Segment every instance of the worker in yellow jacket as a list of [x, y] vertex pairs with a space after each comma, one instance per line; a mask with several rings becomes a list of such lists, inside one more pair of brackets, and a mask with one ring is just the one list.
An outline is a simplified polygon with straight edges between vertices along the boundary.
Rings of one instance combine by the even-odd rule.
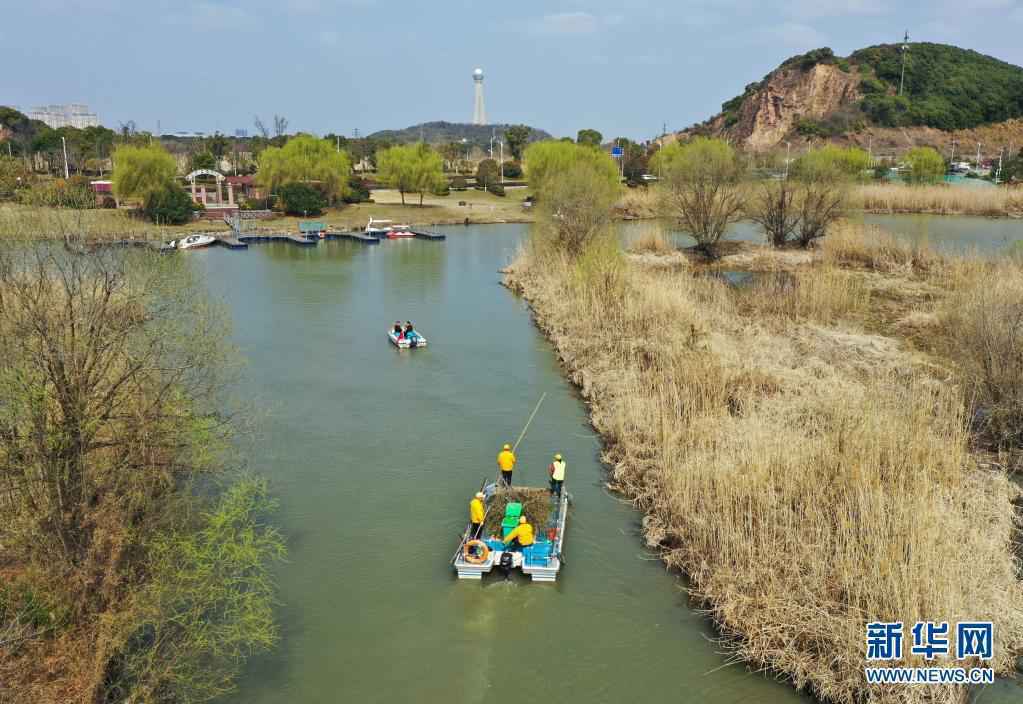
[[533, 526], [529, 523], [523, 514], [519, 520], [519, 525], [510, 532], [504, 540], [505, 545], [511, 547], [518, 547], [520, 548], [529, 546], [533, 544], [535, 539]]
[[477, 539], [481, 532], [485, 515], [485, 509], [483, 501], [485, 497], [482, 492], [477, 492], [470, 503], [470, 539]]
[[566, 471], [566, 464], [560, 453], [556, 453], [551, 464], [549, 465], [548, 470], [550, 477], [550, 491], [551, 495], [561, 497], [563, 483], [564, 483]]
[[501, 477], [505, 484], [509, 486], [512, 484], [512, 475], [516, 461], [516, 457], [512, 451], [510, 445], [504, 444], [502, 451], [497, 455], [497, 463], [501, 473]]

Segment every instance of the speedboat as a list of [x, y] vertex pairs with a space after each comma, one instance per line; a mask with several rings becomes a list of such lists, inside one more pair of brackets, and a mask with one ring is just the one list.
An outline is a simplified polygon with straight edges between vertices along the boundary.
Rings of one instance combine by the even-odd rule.
[[169, 242], [169, 246], [178, 249], [189, 249], [206, 247], [213, 244], [217, 239], [212, 236], [204, 234], [194, 234], [181, 239]]
[[394, 345], [401, 349], [415, 348], [427, 346], [427, 339], [417, 332], [415, 332], [415, 336], [412, 340], [404, 336], [399, 336], [392, 328], [388, 330], [388, 337]]
[[406, 224], [396, 225], [391, 227], [386, 236], [390, 239], [409, 238], [413, 238], [417, 235], [411, 231], [411, 226]]

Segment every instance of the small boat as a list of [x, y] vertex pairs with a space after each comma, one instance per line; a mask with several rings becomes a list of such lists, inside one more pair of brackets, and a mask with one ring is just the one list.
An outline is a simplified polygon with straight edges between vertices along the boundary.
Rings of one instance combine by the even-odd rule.
[[[551, 495], [546, 488], [518, 487], [505, 488], [496, 482], [485, 483], [482, 490], [485, 500], [484, 534], [476, 536], [470, 535], [471, 523], [467, 528], [451, 562], [459, 579], [480, 580], [496, 568], [507, 577], [512, 570], [519, 570], [536, 582], [555, 582], [563, 562], [562, 555], [569, 501], [568, 492], [563, 490], [560, 496]], [[518, 517], [525, 511], [535, 515], [526, 516], [534, 527], [535, 539], [532, 545], [510, 551], [499, 536], [487, 534], [486, 526], [493, 525], [505, 536], [518, 522]], [[499, 521], [489, 520], [492, 510]]]
[[190, 249], [206, 247], [214, 243], [217, 239], [213, 236], [202, 234], [194, 234], [181, 239], [170, 242], [168, 246], [179, 250], [186, 249]]
[[394, 229], [391, 220], [381, 219], [375, 219], [371, 216], [363, 232], [368, 235], [377, 236], [386, 235]]
[[386, 236], [388, 239], [413, 238], [416, 236], [414, 232], [412, 232], [409, 225], [396, 225], [388, 232]]
[[416, 337], [411, 340], [403, 336], [401, 338], [393, 329], [389, 329], [387, 334], [391, 342], [397, 347], [402, 349], [423, 347], [427, 347], [427, 341], [425, 337], [416, 332]]

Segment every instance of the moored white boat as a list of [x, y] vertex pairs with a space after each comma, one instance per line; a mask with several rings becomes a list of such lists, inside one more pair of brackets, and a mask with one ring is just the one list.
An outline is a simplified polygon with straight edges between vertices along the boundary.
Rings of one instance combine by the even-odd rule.
[[178, 249], [189, 249], [206, 247], [212, 244], [216, 241], [215, 237], [203, 234], [194, 234], [181, 239], [169, 242], [169, 246]]
[[371, 216], [364, 230], [365, 234], [376, 236], [385, 235], [394, 229], [394, 227], [391, 220], [383, 219], [374, 219]]

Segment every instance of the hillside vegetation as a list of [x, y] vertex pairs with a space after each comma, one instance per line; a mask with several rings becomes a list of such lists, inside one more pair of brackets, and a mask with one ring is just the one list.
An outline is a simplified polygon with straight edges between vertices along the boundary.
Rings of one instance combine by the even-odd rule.
[[[478, 125], [463, 123], [453, 123], [442, 121], [434, 121], [411, 126], [403, 129], [383, 130], [370, 134], [368, 138], [400, 144], [423, 141], [429, 144], [447, 144], [465, 139], [468, 143], [475, 145], [489, 145], [491, 137], [495, 135], [502, 140], [505, 131], [513, 126], [508, 124]], [[530, 126], [529, 142], [551, 139], [549, 132]]]
[[865, 94], [860, 107], [875, 123], [891, 127], [908, 125], [934, 127], [947, 130], [970, 128], [1023, 116], [1023, 69], [977, 52], [941, 44], [911, 43], [906, 59], [904, 96], [897, 96], [901, 70], [901, 56], [897, 45], [882, 45], [856, 51], [849, 59], [851, 64], [858, 66], [864, 77], [861, 83], [861, 91]]

